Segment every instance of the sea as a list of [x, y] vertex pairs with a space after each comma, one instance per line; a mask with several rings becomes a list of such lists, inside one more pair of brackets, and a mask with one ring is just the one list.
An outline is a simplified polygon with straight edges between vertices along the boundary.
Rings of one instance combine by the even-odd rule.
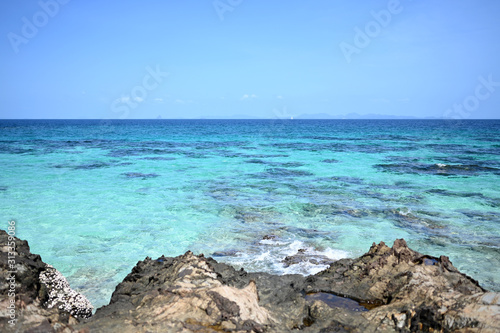
[[[391, 247], [395, 239], [404, 238], [412, 249], [434, 256], [446, 255], [458, 269], [477, 280], [486, 289], [500, 292], [500, 120], [326, 120], [271, 119], [267, 120], [0, 120], [0, 228], [7, 229], [9, 221], [16, 221], [16, 236], [28, 241], [32, 251], [61, 272], [74, 289], [84, 294], [97, 307], [107, 304], [114, 289], [141, 259], [181, 255], [189, 250], [248, 271], [263, 271], [276, 274], [314, 274], [328, 267], [326, 259], [354, 258], [368, 251], [371, 245], [382, 241]], [[300, 250], [313, 259], [288, 267], [282, 260], [296, 253]]]

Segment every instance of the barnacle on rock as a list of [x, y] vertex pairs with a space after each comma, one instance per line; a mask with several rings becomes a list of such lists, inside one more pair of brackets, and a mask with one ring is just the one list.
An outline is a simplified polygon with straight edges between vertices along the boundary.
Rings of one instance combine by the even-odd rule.
[[65, 277], [57, 270], [50, 265], [47, 265], [45, 270], [42, 271], [39, 276], [40, 282], [45, 285], [48, 295], [48, 299], [44, 305], [49, 308], [57, 307], [59, 309], [70, 313], [72, 316], [80, 318], [88, 318], [92, 316], [93, 307], [89, 300], [83, 295], [70, 288], [70, 286]]

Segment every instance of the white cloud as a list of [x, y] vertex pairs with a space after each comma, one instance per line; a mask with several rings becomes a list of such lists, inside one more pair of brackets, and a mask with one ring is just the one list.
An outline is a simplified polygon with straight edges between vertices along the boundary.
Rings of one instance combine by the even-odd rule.
[[276, 98], [279, 99], [284, 99], [282, 95], [277, 95]]
[[144, 100], [144, 99], [140, 97], [136, 97], [135, 96], [134, 101], [139, 102], [143, 102]]
[[244, 94], [241, 98], [241, 100], [253, 99], [258, 98], [258, 96], [254, 94]]
[[376, 98], [374, 99], [370, 99], [370, 102], [377, 103], [382, 103], [386, 104], [391, 103], [391, 100], [384, 98]]
[[163, 102], [163, 98], [155, 98], [154, 100], [159, 103], [162, 103]]
[[176, 98], [175, 103], [180, 104], [193, 104], [196, 102], [192, 100], [187, 100], [177, 99]]

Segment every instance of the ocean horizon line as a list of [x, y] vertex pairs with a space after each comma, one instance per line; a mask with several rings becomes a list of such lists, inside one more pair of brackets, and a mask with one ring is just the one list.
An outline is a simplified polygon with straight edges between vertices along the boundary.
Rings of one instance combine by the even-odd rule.
[[269, 120], [273, 121], [280, 120], [291, 120], [295, 121], [312, 120], [344, 121], [363, 121], [370, 120], [385, 121], [389, 120], [394, 121], [413, 121], [417, 120], [430, 121], [465, 121], [488, 120], [500, 120], [500, 118], [473, 118], [463, 119], [441, 118], [292, 118], [294, 119], [286, 118], [163, 118], [159, 119], [155, 118], [130, 118], [126, 119], [112, 118], [0, 118], [0, 121], [9, 121], [13, 120], [17, 121], [34, 120], [71, 120], [76, 121], [80, 120], [91, 121], [124, 121], [147, 120], [155, 121], [176, 120], [202, 120], [206, 121], [217, 120], [241, 120], [250, 121]]

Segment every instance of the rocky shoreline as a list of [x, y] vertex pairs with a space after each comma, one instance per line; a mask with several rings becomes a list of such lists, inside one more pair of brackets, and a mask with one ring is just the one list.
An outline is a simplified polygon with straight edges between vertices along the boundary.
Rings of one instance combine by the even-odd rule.
[[[14, 238], [10, 241], [6, 231], [0, 230], [0, 332], [252, 332], [500, 332], [500, 293], [486, 291], [472, 278], [458, 271], [446, 256], [436, 257], [421, 254], [409, 248], [404, 240], [396, 240], [391, 248], [382, 243], [373, 244], [367, 253], [356, 259], [344, 259], [333, 262], [328, 269], [312, 276], [290, 275], [277, 276], [265, 273], [250, 273], [189, 252], [177, 257], [148, 258], [137, 263], [128, 276], [116, 287], [109, 304], [99, 308], [92, 317], [93, 307], [85, 297], [70, 288], [65, 278], [54, 268], [44, 263], [39, 255], [30, 253], [28, 242]], [[11, 271], [15, 271], [15, 303], [12, 307], [9, 295]], [[15, 242], [15, 269], [9, 268], [8, 255], [12, 250], [11, 241]], [[11, 325], [9, 306], [15, 310], [15, 324]], [[294, 258], [288, 258], [287, 264], [294, 264], [303, 254], [299, 253]]]

